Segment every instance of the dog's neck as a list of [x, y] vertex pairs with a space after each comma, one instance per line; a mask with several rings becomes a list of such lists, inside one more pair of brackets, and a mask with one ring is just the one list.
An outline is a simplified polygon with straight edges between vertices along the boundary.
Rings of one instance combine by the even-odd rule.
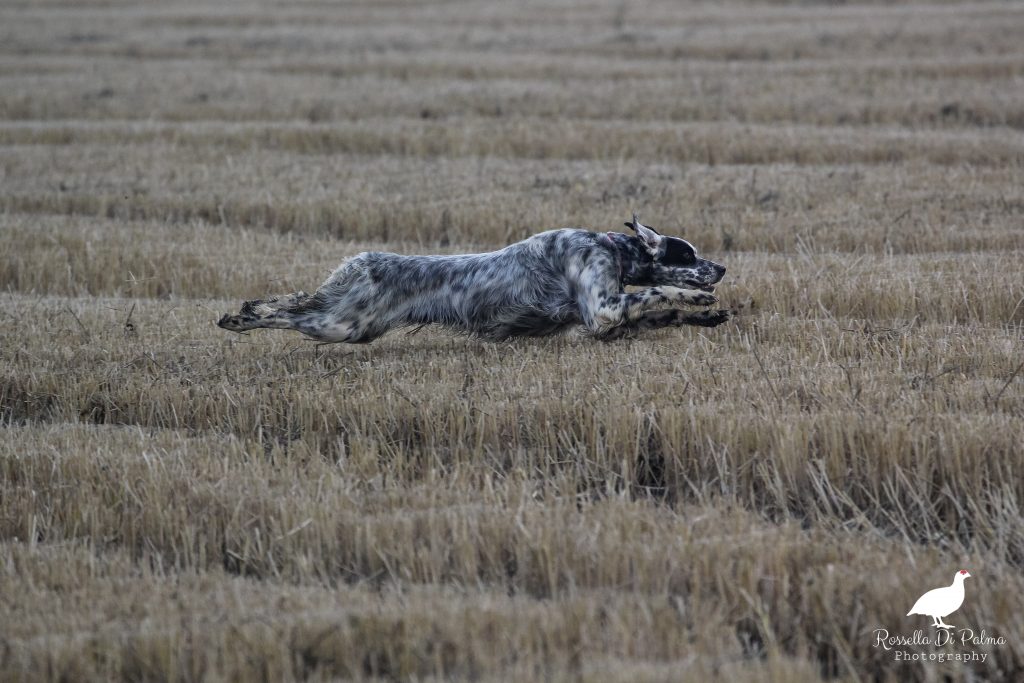
[[627, 285], [641, 284], [645, 279], [643, 275], [648, 269], [653, 260], [641, 244], [639, 239], [635, 237], [616, 232], [610, 232], [606, 234], [616, 252], [621, 282]]

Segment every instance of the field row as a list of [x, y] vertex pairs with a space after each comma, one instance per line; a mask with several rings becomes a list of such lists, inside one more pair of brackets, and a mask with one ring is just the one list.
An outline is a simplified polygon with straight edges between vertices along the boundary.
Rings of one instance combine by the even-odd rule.
[[[314, 290], [344, 259], [362, 251], [423, 252], [415, 244], [342, 241], [255, 230], [235, 229], [192, 221], [168, 231], [156, 222], [9, 214], [0, 218], [0, 237], [20, 246], [0, 256], [0, 289], [19, 293], [202, 299], [251, 299], [290, 292]], [[730, 269], [719, 294], [724, 306], [769, 311], [777, 316], [824, 317], [834, 320], [871, 319], [876, 321], [979, 324], [992, 327], [1024, 324], [1024, 278], [1017, 267], [1024, 253], [1020, 251], [910, 255], [776, 254], [737, 252], [708, 254]], [[460, 253], [467, 247], [442, 247], [431, 251]], [[238, 300], [224, 306], [237, 307]]]
[[[829, 166], [783, 164], [784, 155], [771, 152], [774, 137], [798, 147], [809, 137], [796, 130], [764, 130], [729, 142], [725, 134], [706, 129], [719, 145], [757, 145], [781, 162], [758, 165], [655, 164], [642, 157], [569, 160], [474, 156], [436, 158], [424, 149], [398, 149], [396, 154], [345, 152], [332, 146], [347, 137], [340, 128], [189, 126], [118, 130], [114, 127], [75, 124], [67, 128], [0, 127], [0, 135], [36, 143], [7, 146], [0, 157], [0, 173], [5, 177], [0, 209], [28, 214], [81, 214], [118, 220], [147, 219], [170, 226], [196, 221], [373, 242], [408, 242], [431, 251], [461, 243], [463, 249], [499, 247], [542, 230], [579, 225], [598, 230], [618, 229], [634, 210], [664, 232], [689, 238], [703, 251], [850, 252], [884, 254], [1024, 250], [1021, 230], [1023, 165], [926, 165], [923, 160], [899, 164]], [[956, 160], [971, 155], [963, 150], [998, 148], [1001, 155], [1017, 154], [1011, 142], [997, 137], [969, 139], [949, 133]], [[410, 123], [410, 137], [401, 139], [442, 146], [420, 123]], [[691, 155], [690, 130], [671, 131], [666, 142]], [[501, 134], [553, 145], [525, 127]], [[918, 140], [928, 155], [941, 153], [942, 143]], [[384, 135], [353, 127], [351, 141]], [[576, 144], [584, 151], [587, 137], [570, 137], [558, 145]], [[847, 153], [867, 143], [851, 132]], [[879, 150], [902, 143], [879, 138]], [[649, 145], [663, 144], [652, 129]], [[373, 148], [369, 138], [352, 146]], [[25, 225], [21, 216], [3, 222]]]
[[[682, 88], [695, 87], [693, 81], [720, 79], [723, 88], [741, 80], [756, 92], [765, 89], [765, 81], [784, 81], [804, 74], [817, 84], [825, 74], [834, 78], [839, 88], [854, 87], [861, 78], [886, 87], [889, 80], [901, 80], [910, 88], [920, 88], [925, 82], [948, 79], [962, 85], [1014, 79], [1024, 73], [1024, 51], [1007, 51], [988, 55], [983, 49], [961, 54], [950, 53], [883, 58], [875, 54], [837, 59], [807, 57], [796, 60], [762, 60], [669, 59], [631, 55], [586, 55], [560, 54], [554, 59], [544, 54], [494, 50], [486, 51], [441, 45], [411, 53], [402, 50], [336, 51], [329, 54], [293, 54], [264, 57], [260, 51], [226, 62], [191, 51], [182, 58], [136, 56], [131, 66], [118, 57], [91, 55], [87, 61], [68, 48], [57, 52], [22, 51], [18, 53], [0, 52], [0, 76], [15, 84], [30, 76], [61, 79], [63, 75], [116, 74], [122, 78], [159, 72], [181, 78], [182, 69], [192, 69], [192, 83], [214, 82], [206, 70], [216, 61], [221, 72], [252, 79], [269, 76], [324, 77], [338, 83], [376, 78], [401, 84], [421, 79], [428, 84], [447, 81], [479, 81], [482, 87], [492, 82], [530, 81], [542, 86], [560, 79], [566, 87], [578, 87], [578, 82], [622, 82], [670, 81]], [[64, 43], [105, 41], [103, 36], [78, 35], [77, 40], [65, 35]], [[221, 81], [220, 93], [236, 92]], [[288, 80], [276, 84], [290, 90]], [[649, 112], [637, 112], [640, 117], [650, 116]], [[192, 41], [202, 47], [204, 40]]]
[[[207, 120], [344, 122], [401, 117], [437, 120], [477, 117], [499, 122], [527, 117], [554, 122], [586, 121], [778, 123], [831, 126], [913, 126], [922, 132], [931, 129], [1024, 128], [1024, 99], [1018, 85], [1024, 73], [1024, 55], [995, 62], [877, 68], [871, 61], [859, 68], [809, 67], [778, 73], [762, 65], [731, 69], [657, 66], [652, 74], [627, 61], [608, 74], [586, 71], [584, 78], [575, 74], [587, 66], [543, 67], [529, 61], [515, 73], [515, 61], [493, 60], [471, 65], [357, 58], [352, 64], [305, 62], [208, 69], [200, 62], [183, 60], [138, 64], [119, 61], [81, 72], [82, 65], [56, 61], [32, 62], [0, 58], [0, 119], [46, 121], [67, 119], [200, 121]], [[939, 71], [928, 78], [918, 72], [925, 68]]]
[[263, 56], [346, 53], [416, 52], [452, 45], [465, 52], [538, 53], [687, 60], [895, 59], [933, 54], [1002, 55], [1018, 51], [1024, 27], [1019, 6], [1003, 3], [981, 3], [808, 9], [779, 6], [699, 6], [644, 2], [625, 6], [615, 0], [555, 6], [505, 7], [495, 4], [469, 12], [460, 3], [423, 5], [416, 3], [352, 7], [340, 13], [325, 7], [276, 8], [256, 3], [234, 3], [230, 9], [172, 8], [134, 6], [127, 13], [123, 7], [7, 9], [0, 17], [18, 20], [18, 30], [4, 31], [5, 52], [16, 54], [57, 54], [70, 50], [79, 55], [169, 59], [196, 56], [228, 60], [257, 53]]
[[507, 159], [558, 159], [718, 165], [758, 165], [781, 164], [808, 165], [926, 163], [941, 166], [1019, 167], [1024, 164], [1024, 133], [1002, 130], [911, 131], [902, 129], [715, 123], [632, 122], [627, 118], [603, 121], [518, 117], [507, 121], [473, 117], [433, 122], [422, 117], [377, 119], [318, 125], [303, 123], [237, 123], [210, 121], [183, 124], [60, 122], [48, 124], [8, 124], [0, 128], [0, 143], [7, 145], [44, 145], [73, 146], [80, 150], [103, 146], [153, 143], [218, 149], [222, 154], [260, 150], [315, 155], [365, 154], [427, 158], [493, 157]]

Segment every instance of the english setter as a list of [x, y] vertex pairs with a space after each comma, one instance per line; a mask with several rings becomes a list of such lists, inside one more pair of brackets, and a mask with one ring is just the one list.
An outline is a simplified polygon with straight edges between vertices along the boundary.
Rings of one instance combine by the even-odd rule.
[[[302, 292], [244, 303], [238, 315], [224, 315], [217, 324], [228, 331], [241, 332], [257, 328], [291, 329], [323, 342], [366, 343], [397, 327], [437, 324], [490, 340], [554, 334], [581, 324], [598, 339], [613, 339], [640, 330], [683, 325], [718, 326], [732, 317], [727, 310], [678, 311], [684, 305], [708, 307], [718, 301], [712, 293], [725, 274], [726, 267], [698, 257], [693, 246], [685, 240], [661, 235], [651, 227], [642, 225], [635, 214], [628, 224], [635, 236], [615, 232], [597, 233], [578, 228], [546, 231], [492, 253], [444, 256], [412, 256], [366, 251], [345, 261], [312, 296]], [[624, 285], [644, 286], [640, 291], [626, 292]]]

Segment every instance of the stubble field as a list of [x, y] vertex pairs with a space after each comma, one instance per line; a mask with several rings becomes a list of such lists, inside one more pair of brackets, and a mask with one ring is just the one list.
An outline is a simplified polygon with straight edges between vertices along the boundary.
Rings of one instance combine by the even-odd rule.
[[[619, 681], [1020, 680], [1024, 673], [1024, 265], [1024, 6], [1000, 3], [792, 5], [587, 2], [137, 3], [7, 2], [0, 9], [0, 677], [4, 680], [550, 680]], [[368, 346], [320, 346], [281, 331], [230, 335], [213, 322], [245, 299], [315, 287], [344, 257], [366, 250], [443, 254], [487, 250], [553, 227], [615, 230], [635, 210], [648, 223], [688, 239], [730, 270], [718, 296], [741, 315], [719, 329], [672, 329], [606, 345], [579, 335], [491, 344], [432, 330], [394, 333]], [[965, 605], [945, 621], [1006, 641], [939, 650], [984, 653], [985, 662], [901, 662], [876, 643], [875, 631], [932, 633], [928, 617], [904, 617], [917, 596], [970, 569]]]

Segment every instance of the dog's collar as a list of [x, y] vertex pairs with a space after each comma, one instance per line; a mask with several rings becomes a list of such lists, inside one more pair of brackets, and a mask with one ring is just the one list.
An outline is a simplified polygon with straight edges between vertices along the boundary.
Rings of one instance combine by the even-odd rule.
[[623, 269], [621, 257], [618, 246], [616, 242], [616, 235], [621, 235], [621, 233], [609, 232], [605, 234], [605, 237], [611, 246], [617, 269], [619, 283], [621, 283], [623, 279]]

